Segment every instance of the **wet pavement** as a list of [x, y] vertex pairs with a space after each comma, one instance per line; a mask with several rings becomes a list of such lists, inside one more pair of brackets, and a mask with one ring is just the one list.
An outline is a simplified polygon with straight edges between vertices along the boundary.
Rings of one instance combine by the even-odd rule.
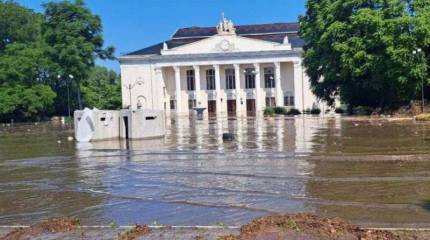
[[[416, 123], [412, 120], [401, 121], [344, 119], [337, 117], [292, 117], [234, 119], [225, 119], [198, 121], [186, 118], [178, 118], [167, 122], [167, 136], [163, 139], [125, 142], [113, 141], [82, 144], [67, 141], [67, 137], [73, 135], [72, 131], [62, 124], [47, 123], [0, 126], [0, 225], [31, 224], [52, 217], [70, 216], [78, 217], [83, 225], [108, 225], [112, 223], [127, 225], [137, 223], [183, 225], [241, 225], [257, 217], [275, 213], [309, 212], [328, 217], [339, 216], [366, 227], [430, 227], [430, 123]], [[236, 141], [222, 142], [223, 132], [233, 132], [236, 137]]]

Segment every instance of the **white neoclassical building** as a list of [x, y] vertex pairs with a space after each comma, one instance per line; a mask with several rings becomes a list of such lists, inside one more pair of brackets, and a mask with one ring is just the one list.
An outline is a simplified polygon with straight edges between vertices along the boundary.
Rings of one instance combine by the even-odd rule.
[[122, 98], [124, 107], [156, 109], [164, 109], [167, 115], [171, 114], [182, 115], [188, 114], [195, 108], [206, 108], [210, 115], [249, 116], [260, 115], [267, 106], [284, 106], [288, 108], [295, 108], [301, 111], [315, 107], [319, 107], [319, 102], [310, 89], [310, 84], [302, 65], [302, 50], [303, 42], [298, 35], [299, 23], [282, 23], [234, 26], [232, 22], [223, 17], [217, 27], [194, 27], [178, 29], [168, 41], [124, 55], [120, 58], [122, 86]]

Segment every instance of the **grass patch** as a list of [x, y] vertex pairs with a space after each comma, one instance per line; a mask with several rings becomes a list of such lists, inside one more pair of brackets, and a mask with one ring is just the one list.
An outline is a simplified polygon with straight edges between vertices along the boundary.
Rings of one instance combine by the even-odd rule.
[[287, 221], [282, 221], [275, 224], [279, 227], [279, 228], [291, 230], [298, 232], [301, 231], [296, 221], [292, 219], [288, 219]]

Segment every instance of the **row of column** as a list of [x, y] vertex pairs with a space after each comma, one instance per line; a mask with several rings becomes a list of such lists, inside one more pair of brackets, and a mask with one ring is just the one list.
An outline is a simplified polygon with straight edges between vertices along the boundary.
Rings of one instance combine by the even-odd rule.
[[[301, 67], [299, 68], [295, 62], [294, 67], [294, 88], [295, 102], [302, 104], [302, 80], [303, 75]], [[261, 63], [254, 63], [255, 75], [255, 101], [257, 110], [261, 108], [263, 103], [261, 100], [262, 91], [261, 84]], [[277, 106], [283, 106], [283, 95], [281, 85], [281, 66], [280, 62], [274, 62], [275, 70], [275, 97]], [[175, 78], [175, 89], [176, 111], [179, 112], [183, 112], [182, 106], [181, 81], [181, 77], [180, 66], [174, 66]], [[213, 65], [215, 75], [216, 108], [218, 113], [221, 108], [221, 83], [220, 64]], [[241, 98], [240, 83], [241, 75], [240, 68], [240, 64], [233, 64], [235, 71], [235, 84], [236, 88], [235, 90], [236, 100], [236, 109], [240, 109], [240, 101], [237, 101]], [[201, 88], [200, 83], [201, 81], [200, 66], [195, 64], [193, 67], [195, 74], [195, 94], [197, 102], [200, 100], [200, 92]]]

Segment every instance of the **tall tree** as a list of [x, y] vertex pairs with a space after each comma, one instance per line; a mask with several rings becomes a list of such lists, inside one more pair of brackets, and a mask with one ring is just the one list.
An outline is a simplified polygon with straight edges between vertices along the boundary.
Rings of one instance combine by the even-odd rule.
[[46, 80], [49, 74], [50, 63], [44, 55], [44, 44], [41, 37], [41, 16], [28, 9], [18, 5], [13, 1], [0, 2], [0, 100], [0, 121], [7, 121], [12, 118], [17, 120], [36, 119], [40, 119], [44, 116], [50, 113], [53, 102], [56, 95], [47, 83]]
[[4, 50], [7, 44], [15, 42], [27, 42], [36, 41], [40, 34], [40, 30], [41, 16], [35, 13], [31, 10], [23, 7], [19, 5], [13, 1], [9, 0], [6, 1], [0, 0], [0, 52]]
[[[96, 58], [107, 59], [113, 59], [114, 47], [103, 48], [102, 26], [100, 18], [92, 13], [89, 8], [87, 8], [82, 0], [77, 0], [73, 2], [67, 1], [55, 2], [51, 2], [44, 4], [45, 10], [44, 23], [42, 28], [46, 43], [49, 45], [48, 52], [50, 59], [58, 65], [59, 81], [70, 80], [75, 91], [77, 95], [78, 108], [82, 110], [81, 89], [81, 82], [89, 76], [90, 70], [94, 65]], [[56, 85], [64, 91], [65, 85], [60, 83]], [[64, 109], [64, 105], [57, 106], [57, 110]], [[74, 79], [66, 79], [70, 75]]]
[[[412, 52], [422, 44], [417, 32], [419, 28], [424, 28], [423, 33], [429, 28], [428, 19], [428, 11], [429, 1], [423, 0], [308, 0], [306, 15], [301, 17], [301, 29], [300, 34], [306, 43], [304, 49], [304, 64], [310, 77], [312, 89], [318, 97], [332, 104], [338, 96], [352, 107], [361, 105], [366, 106], [388, 108], [396, 106], [401, 103], [417, 97], [421, 87], [420, 80], [426, 70], [426, 64], [420, 64]], [[418, 16], [421, 16], [421, 27], [417, 26]], [[428, 49], [428, 45], [420, 47]], [[422, 34], [428, 37], [428, 33]]]

